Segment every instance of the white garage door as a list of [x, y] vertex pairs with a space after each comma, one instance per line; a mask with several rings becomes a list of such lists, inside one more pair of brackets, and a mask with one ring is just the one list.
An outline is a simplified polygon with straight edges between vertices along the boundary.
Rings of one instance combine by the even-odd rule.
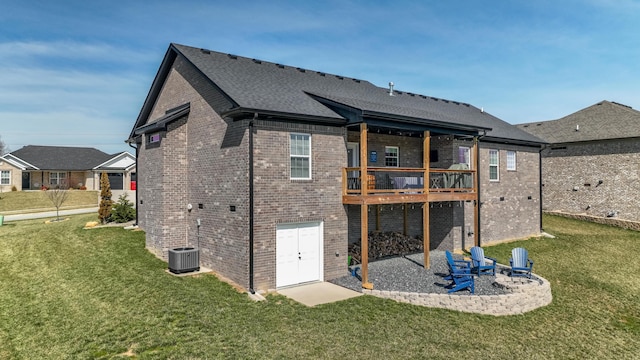
[[322, 222], [308, 223], [282, 224], [277, 226], [276, 253], [276, 286], [280, 287], [292, 285], [300, 283], [322, 280], [321, 276], [322, 262]]

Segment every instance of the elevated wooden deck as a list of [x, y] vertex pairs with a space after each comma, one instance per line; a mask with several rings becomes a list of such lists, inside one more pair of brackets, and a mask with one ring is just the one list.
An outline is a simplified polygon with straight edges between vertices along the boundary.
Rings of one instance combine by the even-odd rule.
[[[469, 201], [477, 199], [477, 188], [474, 183], [475, 170], [432, 169], [416, 168], [377, 168], [370, 167], [366, 169], [365, 187], [362, 187], [361, 168], [343, 168], [343, 204], [364, 205], [438, 202], [451, 201]], [[430, 180], [425, 184], [424, 175]]]

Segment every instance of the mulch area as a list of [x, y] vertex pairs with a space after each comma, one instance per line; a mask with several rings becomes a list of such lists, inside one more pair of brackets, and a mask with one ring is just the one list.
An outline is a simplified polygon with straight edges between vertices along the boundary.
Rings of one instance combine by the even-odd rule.
[[[448, 289], [446, 287], [450, 282], [442, 278], [448, 274], [448, 269], [444, 251], [430, 251], [430, 269], [423, 268], [424, 257], [423, 253], [414, 253], [409, 255], [393, 256], [369, 262], [369, 282], [374, 283], [374, 289], [379, 290], [424, 293], [434, 293], [447, 294]], [[494, 285], [495, 277], [484, 275], [475, 278], [475, 295], [496, 295], [509, 293], [508, 291]], [[345, 268], [345, 276], [329, 281], [335, 284], [357, 291], [362, 292], [362, 284], [360, 276], [352, 276], [349, 269]], [[470, 294], [468, 290], [462, 290], [455, 293], [461, 295]], [[454, 258], [462, 259], [461, 255], [454, 254]], [[499, 266], [498, 272], [502, 271]]]

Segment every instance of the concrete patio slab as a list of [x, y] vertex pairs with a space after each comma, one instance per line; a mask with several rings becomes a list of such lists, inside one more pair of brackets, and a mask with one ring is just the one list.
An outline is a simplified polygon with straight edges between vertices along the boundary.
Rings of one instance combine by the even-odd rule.
[[304, 305], [311, 307], [318, 305], [340, 301], [363, 295], [364, 294], [327, 282], [321, 282], [317, 283], [308, 284], [277, 290], [278, 293], [294, 300]]
[[178, 277], [186, 277], [204, 274], [208, 273], [212, 273], [212, 270], [208, 268], [201, 266], [200, 265], [200, 269], [197, 271], [188, 272], [182, 273], [177, 274], [172, 272], [167, 268], [166, 270], [165, 268], [165, 272], [171, 275]]

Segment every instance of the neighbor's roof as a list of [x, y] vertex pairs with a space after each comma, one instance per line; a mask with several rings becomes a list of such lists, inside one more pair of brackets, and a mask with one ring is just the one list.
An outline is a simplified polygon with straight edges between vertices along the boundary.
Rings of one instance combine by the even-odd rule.
[[262, 112], [302, 119], [311, 119], [346, 124], [350, 119], [335, 111], [337, 107], [362, 117], [375, 116], [398, 122], [404, 121], [419, 125], [471, 129], [475, 131], [487, 131], [488, 137], [539, 144], [543, 141], [469, 104], [395, 90], [393, 96], [389, 96], [389, 89], [378, 87], [365, 80], [336, 75], [197, 48], [176, 44], [171, 44], [133, 131], [143, 125], [163, 81], [157, 77], [166, 76], [166, 62], [173, 61], [176, 54], [180, 54], [226, 95], [233, 107], [221, 115]]
[[614, 102], [602, 101], [598, 103], [556, 120], [519, 124], [518, 127], [550, 143], [564, 143], [611, 139], [640, 137], [640, 112], [628, 106]]
[[105, 162], [114, 156], [105, 153], [95, 148], [77, 147], [39, 146], [29, 145], [10, 153], [10, 154], [34, 166], [39, 170], [48, 170], [79, 171], [90, 170], [96, 166]]

